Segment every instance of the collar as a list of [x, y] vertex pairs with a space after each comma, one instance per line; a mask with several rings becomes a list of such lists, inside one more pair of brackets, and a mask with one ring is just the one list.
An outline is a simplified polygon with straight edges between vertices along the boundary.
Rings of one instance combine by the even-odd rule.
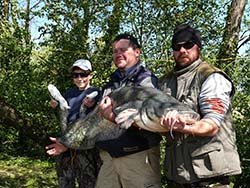
[[141, 63], [139, 62], [137, 63], [133, 66], [129, 68], [125, 71], [124, 75], [122, 75], [120, 70], [118, 68], [115, 72], [115, 75], [120, 79], [127, 78], [128, 77], [138, 70], [138, 69], [141, 65]]
[[202, 62], [202, 61], [203, 60], [199, 59], [197, 60], [187, 67], [186, 67], [182, 69], [176, 70], [178, 69], [174, 68], [174, 71], [173, 71], [176, 76], [179, 76], [185, 74], [185, 73], [193, 70], [197, 68]]

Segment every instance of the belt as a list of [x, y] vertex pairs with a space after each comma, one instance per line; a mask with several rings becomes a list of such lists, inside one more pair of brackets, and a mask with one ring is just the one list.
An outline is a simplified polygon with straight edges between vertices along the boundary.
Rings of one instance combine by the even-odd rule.
[[229, 177], [227, 176], [220, 177], [222, 176], [218, 177], [214, 177], [206, 179], [203, 179], [200, 181], [188, 184], [180, 184], [176, 182], [172, 181], [168, 181], [168, 185], [172, 188], [229, 188]]
[[141, 130], [143, 131], [138, 131], [138, 129], [133, 127], [130, 127], [129, 129], [120, 136], [118, 138], [110, 140], [106, 140], [100, 141], [96, 143], [96, 146], [103, 150], [107, 151], [112, 157], [116, 158], [125, 156], [143, 151], [144, 151], [158, 145], [159, 144], [161, 140], [161, 136], [155, 133], [154, 133], [147, 131]]

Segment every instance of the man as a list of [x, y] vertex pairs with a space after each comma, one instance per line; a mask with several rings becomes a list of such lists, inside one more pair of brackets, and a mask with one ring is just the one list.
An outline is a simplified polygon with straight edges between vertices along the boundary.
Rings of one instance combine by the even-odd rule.
[[[96, 145], [100, 150], [100, 154], [103, 164], [100, 170], [97, 181], [96, 188], [161, 188], [160, 177], [160, 149], [159, 144], [161, 140], [161, 136], [158, 134], [143, 130], [133, 127], [131, 127], [118, 136], [115, 136], [115, 139], [108, 139], [104, 141], [97, 142]], [[112, 110], [112, 100], [105, 95], [118, 88], [126, 86], [134, 86], [157, 87], [157, 77], [140, 64], [140, 46], [136, 38], [128, 34], [120, 34], [113, 40], [113, 61], [117, 69], [110, 77], [110, 80], [104, 88], [104, 97], [100, 104], [100, 113], [106, 118], [114, 122], [114, 116]], [[54, 139], [54, 144], [47, 147], [48, 151], [46, 152], [52, 155], [57, 155], [65, 150], [65, 146]]]
[[234, 87], [232, 82], [227, 75], [217, 68], [201, 60], [201, 55], [200, 51], [202, 47], [200, 36], [200, 32], [187, 24], [179, 25], [175, 30], [172, 40], [173, 55], [176, 63], [174, 70], [160, 79], [160, 88], [166, 93], [170, 94], [182, 102], [188, 105], [199, 113], [200, 113], [201, 119], [192, 124], [188, 124], [173, 113], [167, 113], [161, 120], [161, 124], [169, 130], [172, 129], [173, 133], [173, 138], [168, 133], [167, 140], [165, 162], [165, 168], [168, 181], [169, 187], [174, 188], [199, 188], [210, 187], [225, 188], [229, 187], [229, 176], [235, 175], [241, 173], [240, 162], [235, 141], [235, 131], [232, 123], [231, 106], [231, 102], [234, 92]]
[[[160, 159], [160, 154], [159, 143], [161, 139], [160, 135], [150, 132], [131, 127], [126, 132], [116, 139], [109, 140], [98, 142], [97, 145], [100, 149], [100, 154], [103, 164], [99, 173], [97, 183], [97, 188], [156, 188], [160, 188], [160, 167], [159, 163]], [[125, 86], [135, 86], [139, 85], [147, 87], [157, 87], [157, 78], [140, 64], [140, 46], [135, 37], [128, 34], [121, 34], [114, 39], [113, 46], [113, 60], [117, 68], [117, 70], [111, 75], [109, 83], [105, 86], [104, 95], [106, 95], [113, 90]], [[114, 116], [110, 108], [107, 108], [111, 102], [109, 98], [104, 97], [100, 104], [100, 109], [104, 117], [106, 117], [114, 122]]]
[[[65, 152], [58, 156], [57, 162], [58, 188], [74, 188], [77, 180], [79, 188], [94, 188], [96, 182], [97, 176], [99, 170], [101, 165], [101, 161], [99, 157], [99, 153], [96, 148], [87, 150], [79, 150], [69, 149], [65, 147]], [[93, 110], [99, 100], [101, 96], [101, 91], [97, 88], [90, 85], [90, 81], [93, 77], [91, 64], [88, 60], [80, 59], [75, 61], [70, 70], [72, 75], [73, 82], [76, 87], [73, 87], [67, 90], [64, 96], [70, 108], [66, 123], [67, 125], [81, 117], [85, 116]], [[52, 99], [50, 103], [53, 109], [58, 107], [58, 101]], [[88, 95], [94, 92], [98, 94], [92, 99], [88, 97]], [[64, 135], [65, 130], [62, 126], [62, 132]], [[54, 137], [50, 139], [54, 142]]]

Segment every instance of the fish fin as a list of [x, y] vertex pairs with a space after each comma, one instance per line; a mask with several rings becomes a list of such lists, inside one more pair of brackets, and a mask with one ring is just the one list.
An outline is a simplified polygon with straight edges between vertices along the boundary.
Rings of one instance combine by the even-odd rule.
[[56, 87], [54, 85], [50, 84], [48, 86], [48, 90], [51, 96], [54, 100], [58, 101], [59, 105], [62, 110], [69, 109], [70, 109], [70, 107], [67, 102]]
[[138, 116], [138, 110], [131, 108], [124, 110], [117, 115], [115, 119], [115, 122], [120, 125], [121, 128], [128, 129], [134, 122], [134, 118], [137, 114]]

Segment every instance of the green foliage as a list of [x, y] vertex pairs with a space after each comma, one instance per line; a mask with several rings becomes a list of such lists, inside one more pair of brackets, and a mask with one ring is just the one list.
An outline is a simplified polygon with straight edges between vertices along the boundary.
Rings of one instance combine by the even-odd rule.
[[11, 127], [9, 128], [7, 128], [2, 125], [0, 125], [0, 144], [1, 142], [0, 148], [0, 152], [3, 152], [9, 154], [13, 154], [13, 151], [16, 151], [16, 148], [18, 144], [18, 133], [16, 129]]
[[[44, 145], [48, 144], [48, 136], [59, 136], [57, 117], [49, 105], [49, 97], [46, 86], [51, 83], [56, 85], [63, 94], [67, 88], [72, 87], [72, 81], [68, 69], [77, 58], [88, 58], [93, 63], [94, 75], [91, 84], [101, 87], [107, 82], [110, 74], [115, 68], [112, 64], [112, 51], [111, 41], [116, 34], [127, 31], [138, 37], [139, 41], [142, 45], [142, 62], [159, 77], [173, 67], [173, 61], [171, 47], [171, 37], [175, 26], [180, 23], [187, 22], [192, 24], [200, 29], [202, 33], [203, 49], [203, 58], [210, 63], [214, 63], [216, 53], [219, 48], [225, 23], [226, 12], [230, 3], [226, 1], [207, 0], [203, 1], [199, 0], [195, 2], [191, 0], [173, 1], [160, 0], [154, 1], [142, 1], [128, 0], [106, 1], [102, 0], [92, 1], [47, 0], [40, 6], [41, 10], [32, 11], [34, 16], [40, 16], [43, 21], [39, 23], [39, 32], [42, 38], [37, 45], [30, 41], [30, 32], [21, 25], [25, 16], [25, 12], [17, 7], [18, 5], [15, 1], [10, 21], [0, 19], [0, 82], [1, 86], [0, 95], [4, 100], [20, 114], [20, 118], [29, 121], [31, 125], [17, 123], [13, 128], [3, 124], [0, 129], [1, 152], [12, 154], [15, 156], [22, 155], [45, 157]], [[249, 59], [239, 57], [237, 62], [230, 64], [231, 68], [229, 74], [236, 86], [236, 94], [234, 100], [234, 118], [237, 134], [237, 143], [242, 162], [243, 174], [234, 179], [235, 187], [247, 187], [247, 182], [250, 177], [249, 164], [249, 116], [250, 112], [249, 107], [250, 102], [249, 95], [250, 90], [249, 85], [250, 78], [248, 64]], [[0, 186], [11, 187], [40, 187], [57, 186], [49, 176], [41, 178], [41, 174], [21, 168], [32, 164], [29, 159], [20, 158], [21, 162], [17, 159], [8, 157], [9, 161], [17, 162], [16, 168], [23, 170], [26, 174], [17, 174], [7, 177], [0, 175], [5, 178], [0, 180]], [[249, 29], [249, 11], [246, 11], [248, 15], [243, 18], [243, 29]], [[166, 187], [166, 180], [163, 174], [162, 183]], [[162, 146], [162, 160], [164, 153], [164, 140]], [[34, 165], [43, 164], [42, 160]], [[249, 45], [246, 50], [249, 56]], [[5, 158], [1, 157], [0, 165]], [[42, 171], [48, 173], [38, 168], [36, 172]], [[8, 170], [12, 173], [14, 169], [6, 169]], [[33, 177], [22, 176], [29, 174]], [[25, 160], [30, 161], [28, 165]], [[163, 159], [161, 163], [163, 168]]]
[[249, 150], [250, 140], [249, 136], [250, 132], [250, 129], [248, 125], [250, 124], [250, 98], [249, 94], [243, 94], [242, 92], [238, 92], [235, 97], [234, 104], [235, 104], [234, 111], [234, 122], [236, 127], [237, 139], [238, 150], [240, 155], [241, 160], [241, 164], [243, 173], [235, 179], [235, 187], [246, 188], [248, 187], [248, 181], [250, 178], [250, 168], [249, 170], [250, 164], [250, 148]]
[[233, 113], [234, 117], [234, 122], [236, 127], [237, 139], [238, 150], [241, 158], [241, 162], [242, 168], [243, 173], [235, 179], [235, 187], [245, 188], [249, 187], [248, 185], [248, 181], [250, 178], [250, 148], [249, 150], [250, 142], [250, 137], [249, 139], [250, 129], [249, 125], [250, 123], [250, 95], [249, 97], [250, 87], [249, 83], [250, 79], [249, 65], [248, 59], [239, 59], [235, 64], [232, 70], [231, 74], [237, 90], [234, 99], [234, 109]]
[[[1, 26], [0, 39], [0, 67], [1, 71], [0, 78], [0, 82], [1, 86], [0, 95], [4, 100], [18, 112], [20, 116], [28, 121], [32, 122], [38, 127], [31, 127], [32, 130], [28, 129], [27, 125], [18, 124], [12, 130], [17, 130], [14, 135], [18, 135], [18, 139], [22, 152], [26, 151], [30, 154], [30, 148], [38, 148], [35, 146], [43, 141], [42, 137], [46, 135], [53, 127], [48, 128], [52, 121], [48, 119], [48, 103], [45, 102], [49, 99], [47, 91], [48, 80], [44, 80], [45, 77], [49, 78], [48, 69], [43, 67], [43, 64], [38, 64], [31, 59], [33, 45], [32, 43], [26, 44], [25, 40], [27, 32], [20, 27], [15, 27], [5, 22], [0, 22]], [[29, 132], [31, 136], [41, 138], [41, 140], [35, 141], [30, 139], [32, 138], [26, 136]], [[9, 142], [8, 134], [2, 137], [5, 141]], [[39, 127], [42, 123], [45, 127]], [[10, 140], [14, 143], [14, 138]]]
[[165, 175], [164, 176], [165, 172], [164, 167], [165, 154], [165, 150], [166, 138], [164, 136], [164, 134], [161, 142], [160, 145], [161, 158], [160, 162], [161, 170], [161, 178], [162, 188], [168, 188], [167, 183], [167, 179]]
[[22, 188], [20, 187], [31, 188], [37, 187], [42, 188], [54, 188], [58, 187], [57, 183], [57, 179], [55, 169], [55, 164], [51, 161], [44, 161], [37, 159], [33, 159], [25, 157], [12, 157], [12, 156], [0, 154], [0, 187], [3, 188], [10, 188], [17, 187]]
[[[129, 0], [124, 7], [125, 11], [123, 17], [123, 22], [121, 25], [121, 31], [128, 31], [134, 34], [142, 45], [143, 49], [142, 48], [143, 53], [142, 58], [148, 68], [152, 70], [157, 70], [156, 74], [159, 75], [170, 69], [168, 66], [165, 70], [161, 66], [167, 62], [171, 62], [172, 58], [171, 43], [171, 39], [175, 26], [182, 23], [189, 23], [200, 29], [202, 33], [202, 40], [205, 49], [209, 49], [209, 54], [214, 54], [218, 46], [218, 42], [221, 38], [222, 31], [224, 21], [219, 22], [217, 18], [222, 18], [223, 13], [225, 13], [225, 7], [223, 3], [224, 1], [220, 2], [212, 0], [203, 1], [201, 0], [194, 2], [192, 0], [178, 1], [172, 0], [174, 1], [139, 1]], [[160, 65], [157, 63], [160, 62]]]

